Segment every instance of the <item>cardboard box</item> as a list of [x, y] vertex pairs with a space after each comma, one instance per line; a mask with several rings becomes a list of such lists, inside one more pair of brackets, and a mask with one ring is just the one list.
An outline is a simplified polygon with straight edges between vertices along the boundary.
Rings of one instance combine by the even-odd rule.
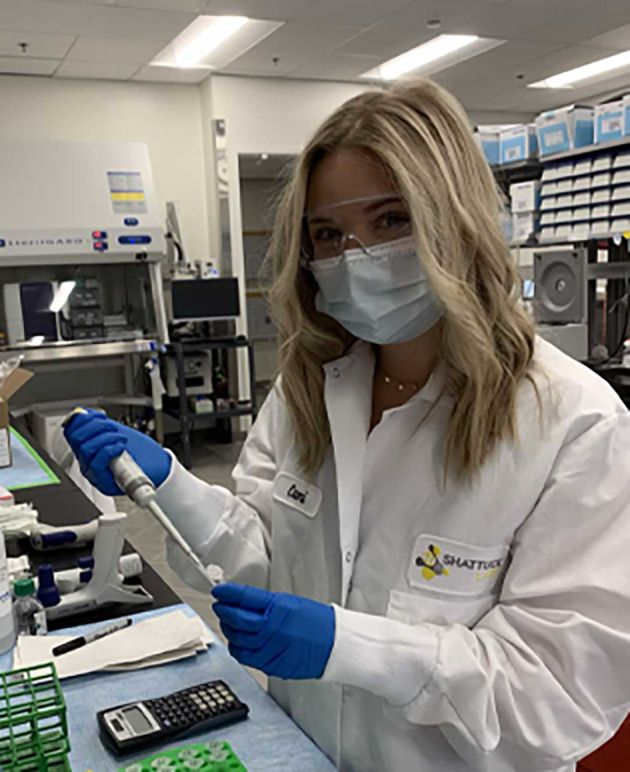
[[619, 100], [596, 106], [595, 111], [595, 144], [618, 140], [630, 134], [630, 95], [627, 95]]
[[536, 120], [536, 127], [541, 156], [546, 156], [575, 149], [593, 144], [594, 134], [594, 112], [593, 108], [575, 105], [545, 112], [538, 116]]
[[10, 442], [10, 431], [9, 433], [10, 420], [8, 403], [12, 396], [28, 382], [34, 374], [21, 368], [16, 368], [8, 375], [0, 386], [0, 468], [11, 466], [12, 462]]
[[512, 219], [513, 229], [513, 234], [512, 239], [514, 243], [519, 244], [525, 243], [532, 238], [538, 229], [539, 220], [535, 213], [526, 213], [524, 214], [514, 214]]
[[474, 131], [474, 138], [476, 143], [484, 153], [487, 161], [490, 165], [498, 165], [500, 162], [500, 131], [498, 127], [485, 126], [477, 126]]
[[513, 213], [520, 213], [533, 212], [538, 210], [540, 202], [541, 185], [539, 181], [528, 181], [511, 184], [510, 189], [511, 207]]
[[501, 164], [512, 163], [529, 159], [534, 158], [538, 156], [538, 141], [534, 124], [529, 124], [501, 131], [500, 136], [500, 160]]

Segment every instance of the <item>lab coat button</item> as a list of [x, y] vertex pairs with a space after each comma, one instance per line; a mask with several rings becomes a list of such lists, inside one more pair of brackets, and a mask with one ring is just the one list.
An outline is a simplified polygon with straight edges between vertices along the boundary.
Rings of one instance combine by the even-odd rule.
[[339, 378], [341, 373], [338, 367], [334, 367], [333, 369], [332, 367], [332, 373], [334, 378]]
[[353, 554], [351, 551], [347, 551], [345, 554], [345, 559], [346, 563], [351, 563], [353, 560]]

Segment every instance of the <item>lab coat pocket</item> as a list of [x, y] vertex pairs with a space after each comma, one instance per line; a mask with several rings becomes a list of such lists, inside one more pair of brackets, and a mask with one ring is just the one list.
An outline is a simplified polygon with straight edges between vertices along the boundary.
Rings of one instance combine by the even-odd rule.
[[431, 623], [445, 625], [457, 623], [471, 628], [497, 603], [498, 597], [495, 593], [472, 597], [463, 595], [419, 591], [410, 593], [397, 590], [392, 590], [389, 595], [386, 617], [409, 624]]

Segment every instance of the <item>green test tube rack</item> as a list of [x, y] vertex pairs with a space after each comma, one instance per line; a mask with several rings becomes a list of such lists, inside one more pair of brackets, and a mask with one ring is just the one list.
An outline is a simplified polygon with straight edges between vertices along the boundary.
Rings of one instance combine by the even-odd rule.
[[246, 768], [241, 763], [228, 743], [219, 741], [215, 741], [181, 747], [173, 750], [160, 752], [140, 761], [129, 764], [119, 770], [119, 772], [247, 772]]
[[67, 757], [70, 749], [68, 735], [66, 707], [54, 664], [48, 664], [0, 673], [0, 771], [5, 772], [71, 772]]

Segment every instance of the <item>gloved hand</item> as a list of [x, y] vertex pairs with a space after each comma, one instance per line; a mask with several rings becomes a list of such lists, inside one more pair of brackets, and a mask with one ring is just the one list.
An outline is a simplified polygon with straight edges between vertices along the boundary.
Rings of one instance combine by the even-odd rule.
[[109, 468], [111, 461], [126, 450], [157, 487], [163, 483], [169, 475], [172, 461], [170, 455], [157, 443], [149, 437], [139, 432], [110, 419], [100, 412], [88, 408], [85, 413], [76, 413], [64, 429], [64, 435], [78, 460], [82, 472], [89, 482], [105, 495], [123, 495], [122, 491], [116, 483]]
[[228, 640], [230, 653], [242, 664], [258, 669], [269, 675], [285, 679], [316, 679], [323, 675], [335, 641], [335, 612], [331, 606], [300, 597], [284, 593], [274, 593], [235, 583], [227, 583], [215, 587], [212, 593], [218, 601], [213, 607], [221, 622], [221, 628]]

